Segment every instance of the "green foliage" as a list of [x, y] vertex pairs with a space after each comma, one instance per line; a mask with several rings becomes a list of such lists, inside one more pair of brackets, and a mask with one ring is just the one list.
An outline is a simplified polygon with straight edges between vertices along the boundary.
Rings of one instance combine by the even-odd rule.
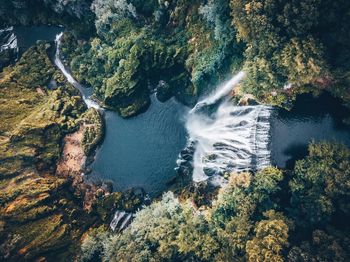
[[231, 19], [229, 9], [230, 11], [229, 5], [229, 1], [225, 0], [221, 0], [217, 1], [209, 0], [207, 4], [203, 5], [199, 8], [199, 12], [204, 18], [209, 25], [214, 27], [214, 35], [215, 39], [223, 41], [227, 38], [231, 39], [234, 34], [233, 30], [231, 26]]
[[339, 216], [344, 215], [349, 218], [349, 205], [350, 189], [349, 184], [350, 172], [350, 151], [343, 145], [327, 143], [311, 144], [309, 148], [309, 156], [305, 159], [297, 162], [295, 168], [295, 174], [290, 183], [290, 187], [293, 195], [292, 199], [293, 211], [298, 218], [298, 222], [305, 226], [310, 226], [314, 227], [319, 225], [326, 224], [332, 219], [336, 212], [340, 212]]
[[[18, 82], [25, 87], [34, 88], [44, 86], [50, 81], [52, 76], [54, 72], [54, 69], [51, 65], [50, 59], [46, 54], [47, 50], [51, 45], [42, 43], [38, 46], [33, 47], [26, 52], [24, 54], [16, 65], [14, 69], [12, 77], [14, 81]], [[44, 65], [44, 70], [42, 69]]]
[[[156, 202], [137, 213], [136, 217], [129, 228], [121, 235], [112, 236], [109, 240], [105, 242], [104, 259], [109, 260], [117, 259], [128, 261], [155, 261], [197, 259], [204, 261], [220, 260], [227, 256], [244, 257], [247, 241], [253, 237], [253, 223], [263, 218], [263, 214], [256, 208], [258, 203], [266, 199], [268, 195], [278, 191], [278, 187], [274, 188], [275, 183], [283, 179], [282, 172], [273, 168], [268, 168], [257, 175], [256, 180], [249, 174], [233, 175], [229, 185], [219, 194], [219, 198], [213, 207], [206, 212], [199, 213], [188, 203], [180, 203], [172, 193], [165, 194], [160, 202]], [[277, 218], [284, 217], [271, 211], [267, 215], [270, 220], [269, 224], [275, 224]], [[288, 233], [288, 226], [282, 226]], [[280, 240], [281, 248], [285, 245]], [[264, 228], [265, 219], [261, 223]], [[288, 236], [282, 235], [282, 237], [288, 238]], [[256, 216], [255, 212], [261, 214]], [[276, 233], [272, 230], [271, 234]]]
[[[245, 216], [249, 218], [253, 215], [262, 215], [262, 213], [272, 208], [278, 208], [278, 202], [274, 199], [274, 195], [280, 191], [281, 189], [278, 184], [283, 178], [283, 173], [279, 170], [275, 168], [269, 167], [258, 172], [253, 178], [250, 174], [246, 173], [231, 176], [230, 181], [230, 186], [226, 187], [223, 192], [219, 195], [218, 204], [214, 206], [213, 218], [218, 224], [225, 225], [227, 218], [234, 216]], [[258, 210], [258, 214], [254, 213]]]
[[306, 85], [313, 82], [314, 80], [326, 75], [327, 73], [327, 67], [323, 58], [324, 56], [322, 48], [313, 38], [307, 38], [304, 40], [299, 40], [296, 38], [292, 38], [282, 51], [280, 60], [282, 64], [281, 67], [284, 71], [288, 72], [288, 83], [295, 85]]
[[[134, 115], [149, 105], [150, 88], [158, 88], [160, 100], [164, 101], [173, 96], [186, 103], [193, 101], [193, 96], [198, 95], [208, 86], [215, 84], [230, 71], [236, 71], [241, 61], [241, 48], [235, 42], [235, 32], [231, 24], [228, 0], [224, 0], [219, 3], [213, 1], [205, 5], [183, 1], [170, 2], [166, 1], [148, 1], [144, 6], [138, 1], [110, 0], [112, 1], [94, 1], [92, 7], [97, 16], [96, 23], [98, 36], [85, 43], [79, 42], [69, 35], [65, 36], [62, 48], [62, 52], [77, 79], [93, 87], [96, 95], [106, 106], [116, 109], [121, 115], [126, 117]], [[211, 26], [211, 21], [203, 10], [209, 9], [216, 22], [214, 27]]]
[[130, 3], [125, 0], [94, 0], [91, 7], [96, 16], [95, 26], [96, 24], [97, 33], [101, 35], [109, 33], [110, 27], [112, 25], [119, 20], [126, 18], [136, 18], [137, 15], [135, 7]]
[[[198, 210], [189, 201], [181, 202], [171, 193], [165, 194], [161, 200], [150, 205], [137, 213], [135, 219], [125, 232], [110, 236], [108, 240], [104, 240], [102, 261], [266, 261], [329, 261], [333, 259], [337, 261], [347, 261], [349, 256], [349, 239], [346, 235], [350, 228], [344, 221], [349, 218], [348, 191], [349, 150], [340, 145], [323, 142], [318, 144], [309, 144], [309, 156], [297, 163], [294, 171], [287, 173], [272, 167], [261, 170], [254, 175], [247, 173], [231, 174], [228, 184], [220, 190], [216, 199], [211, 206], [202, 207]], [[315, 222], [312, 229], [303, 227], [310, 221]], [[332, 207], [332, 213], [327, 212], [322, 206]], [[331, 227], [330, 215], [334, 223]], [[319, 204], [328, 201], [328, 205]]]
[[[70, 260], [85, 226], [91, 224], [94, 218], [82, 210], [81, 203], [77, 200], [69, 189], [70, 182], [55, 175], [56, 164], [61, 154], [63, 136], [77, 129], [81, 115], [86, 108], [77, 91], [67, 83], [62, 81], [63, 77], [56, 70], [48, 58], [46, 44], [39, 44], [26, 52], [14, 67], [5, 68], [0, 75], [0, 118], [1, 122], [0, 129], [0, 217], [2, 228], [0, 234], [0, 260], [12, 261], [35, 260], [44, 255], [48, 260], [63, 261]], [[58, 89], [51, 90], [46, 87], [51, 79], [57, 81]]]
[[94, 16], [90, 9], [91, 0], [10, 0], [1, 2], [0, 9], [0, 27], [2, 28], [7, 25], [30, 25], [47, 24], [64, 25], [68, 28], [75, 30], [83, 35], [90, 34], [93, 30], [93, 22]]
[[[96, 95], [108, 106], [116, 109], [125, 117], [131, 116], [137, 113], [148, 105], [150, 101], [149, 96], [149, 83], [156, 85], [159, 80], [166, 81], [172, 88], [168, 91], [173, 94], [177, 91], [185, 90], [189, 82], [188, 75], [182, 73], [185, 54], [185, 50], [174, 45], [168, 45], [152, 38], [143, 30], [139, 30], [133, 27], [127, 36], [120, 36], [117, 40], [102, 42], [100, 39], [96, 38], [87, 46], [80, 48], [81, 56], [75, 56], [71, 63], [72, 69], [79, 80], [83, 79], [95, 88]], [[69, 54], [69, 48], [74, 40], [67, 36], [62, 54]], [[128, 20], [118, 21], [125, 26], [131, 26]], [[88, 54], [83, 53], [89, 47]]]
[[[147, 0], [95, 0], [92, 5], [97, 35], [84, 35], [88, 40], [78, 40], [71, 34], [64, 35], [61, 53], [78, 80], [93, 87], [95, 94], [107, 107], [115, 109], [124, 117], [135, 115], [149, 105], [150, 88], [156, 87], [159, 98], [164, 101], [173, 95], [186, 103], [242, 66], [247, 75], [242, 87], [243, 92], [252, 94], [259, 100], [266, 103], [285, 106], [299, 93], [327, 89], [345, 101], [350, 101], [349, 84], [350, 33], [349, 18], [350, 2], [346, 0], [280, 0], [209, 0], [179, 1]], [[293, 171], [286, 172], [270, 167], [255, 173], [231, 174], [229, 184], [220, 191], [212, 206], [197, 208], [188, 201], [182, 203], [171, 193], [138, 212], [130, 227], [122, 233], [111, 235], [103, 227], [92, 230], [83, 240], [81, 260], [128, 261], [284, 261], [349, 261], [349, 227], [346, 222], [349, 218], [349, 188], [350, 152], [344, 146], [328, 143], [311, 143], [308, 157], [297, 162]], [[68, 182], [52, 175], [62, 149], [61, 142], [64, 135], [75, 130], [83, 122], [89, 126], [85, 129], [83, 141], [84, 151], [90, 153], [100, 140], [102, 123], [97, 111], [91, 110], [82, 116], [86, 108], [79, 95], [53, 67], [46, 53], [50, 46], [43, 43], [27, 51], [15, 67], [5, 69], [0, 78], [0, 243], [0, 259], [13, 255], [14, 259], [34, 260], [42, 255], [65, 249], [80, 237], [85, 224], [90, 225], [93, 214], [108, 222], [108, 211], [118, 208], [133, 210], [141, 204], [139, 197], [114, 193], [95, 202], [89, 219], [67, 188]], [[91, 1], [65, 0], [25, 1], [8, 1], [0, 6], [0, 24], [62, 23], [82, 31], [90, 31], [93, 15], [89, 10]], [[57, 90], [44, 89], [53, 78], [59, 85]]]
[[328, 232], [321, 230], [315, 230], [312, 234], [311, 241], [308, 242], [304, 241], [298, 246], [293, 247], [289, 252], [287, 259], [292, 262], [303, 261], [348, 261], [350, 258], [350, 240], [348, 236], [348, 231], [344, 232], [340, 232], [333, 229]]
[[[334, 79], [334, 83], [343, 80], [337, 74], [345, 69], [334, 67], [333, 59], [324, 51], [334, 47], [329, 38], [329, 34], [335, 27], [331, 23], [336, 23], [338, 26], [334, 33], [333, 41], [347, 43], [349, 39], [347, 35], [340, 36], [348, 27], [346, 23], [339, 24], [338, 20], [344, 21], [347, 17], [346, 13], [340, 10], [342, 5], [344, 9], [349, 10], [349, 4], [342, 1], [314, 0], [288, 1], [232, 0], [231, 3], [233, 24], [237, 30], [237, 38], [247, 44], [244, 67], [247, 74], [247, 78], [243, 86], [243, 92], [251, 93], [263, 102], [279, 105], [284, 105], [295, 98], [296, 93], [309, 92], [326, 88], [332, 91], [335, 85], [328, 79]], [[343, 83], [341, 87], [337, 84], [337, 95], [348, 101], [348, 93], [346, 89], [347, 84]], [[329, 12], [334, 15], [337, 11], [341, 17], [329, 16]], [[346, 55], [348, 51], [340, 50], [342, 54]], [[292, 90], [284, 89], [289, 84]], [[328, 24], [324, 21], [324, 17], [328, 17]]]
[[237, 44], [235, 37], [236, 33], [235, 28], [231, 26], [231, 20], [229, 4], [229, 0], [222, 0], [218, 1], [206, 1], [208, 2], [198, 7], [199, 19], [192, 19], [189, 27], [190, 35], [189, 47], [190, 53], [186, 63], [188, 70], [191, 72], [192, 78], [191, 80], [199, 94], [203, 93], [207, 88], [215, 85], [230, 73], [238, 70], [241, 65], [242, 53], [243, 52], [242, 45]]
[[109, 234], [105, 227], [104, 226], [100, 226], [100, 227], [90, 230], [87, 234], [83, 239], [81, 247], [81, 253], [79, 259], [81, 261], [88, 261], [95, 260], [99, 258], [101, 254], [100, 253], [102, 249], [103, 251], [103, 243], [107, 241]]
[[191, 207], [185, 205], [184, 212], [185, 221], [180, 227], [180, 231], [176, 239], [176, 243], [178, 247], [180, 253], [189, 256], [194, 256], [202, 260], [207, 261], [213, 260], [214, 256], [220, 248], [220, 244], [216, 237], [216, 229], [207, 221], [203, 215], [196, 215]]
[[104, 129], [102, 117], [99, 112], [99, 111], [93, 108], [91, 108], [87, 111], [86, 111], [82, 117], [82, 123], [85, 127], [83, 136], [82, 145], [85, 155], [89, 156], [93, 150], [97, 147], [100, 142], [102, 141], [104, 133]]
[[121, 235], [113, 236], [110, 241], [106, 243], [107, 245], [105, 252], [106, 256], [105, 259], [111, 261], [116, 261], [120, 260], [127, 261], [158, 261], [162, 259], [176, 259], [177, 251], [175, 240], [179, 232], [179, 226], [184, 223], [185, 219], [183, 209], [177, 199], [174, 198], [173, 194], [168, 193], [163, 196], [162, 201], [154, 203], [150, 206], [145, 208], [138, 212], [136, 218], [128, 229]]
[[111, 212], [115, 210], [124, 210], [128, 212], [134, 212], [141, 206], [143, 199], [139, 195], [135, 194], [133, 190], [128, 190], [122, 193], [118, 192], [114, 192], [107, 195], [94, 201], [92, 208], [94, 212], [98, 214], [98, 216], [102, 221], [107, 222], [110, 217]]
[[286, 219], [283, 215], [271, 210], [264, 213], [264, 214], [267, 219], [259, 222], [254, 229], [255, 235], [252, 240], [249, 240], [246, 245], [247, 257], [248, 261], [273, 261], [280, 262], [284, 261], [282, 254], [283, 250], [288, 246], [288, 234], [289, 228]]

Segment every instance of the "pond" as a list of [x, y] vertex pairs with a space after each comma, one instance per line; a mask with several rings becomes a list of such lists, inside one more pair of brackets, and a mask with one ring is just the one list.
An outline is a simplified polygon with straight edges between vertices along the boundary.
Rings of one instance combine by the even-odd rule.
[[[96, 152], [95, 160], [92, 164], [92, 178], [96, 178], [113, 181], [116, 190], [124, 190], [135, 187], [141, 187], [152, 196], [157, 195], [167, 189], [170, 181], [176, 176], [175, 170], [179, 153], [186, 147], [188, 135], [186, 131], [191, 121], [186, 123], [189, 109], [172, 99], [164, 103], [159, 102], [154, 95], [151, 95], [152, 104], [146, 112], [130, 119], [123, 119], [114, 112], [103, 110], [106, 126], [105, 139]], [[345, 116], [350, 116], [350, 111], [341, 106], [339, 101], [326, 94], [314, 99], [311, 95], [303, 95], [298, 98], [293, 109], [289, 111], [275, 108], [264, 119], [265, 123], [261, 122], [261, 116], [253, 112], [260, 112], [257, 107], [249, 108], [241, 108], [235, 107], [234, 111], [221, 106], [222, 116], [226, 121], [223, 126], [221, 119], [210, 123], [202, 130], [196, 130], [201, 140], [205, 138], [217, 148], [223, 148], [235, 152], [240, 158], [240, 163], [249, 166], [242, 162], [242, 150], [237, 150], [242, 147], [248, 150], [260, 147], [263, 139], [250, 141], [250, 131], [257, 128], [249, 125], [255, 123], [271, 130], [262, 130], [262, 135], [269, 134], [268, 150], [272, 154], [265, 154], [265, 147], [260, 151], [271, 158], [271, 164], [283, 168], [289, 168], [293, 166], [294, 162], [307, 154], [307, 146], [310, 141], [331, 140], [338, 141], [350, 146], [350, 128], [341, 122]], [[12, 29], [17, 38], [20, 53], [35, 44], [37, 40], [53, 41], [62, 28], [55, 26], [34, 26], [32, 27], [16, 27]], [[238, 130], [236, 142], [240, 146], [233, 148], [224, 147], [224, 142], [230, 142], [231, 136], [217, 144], [214, 140], [223, 135], [215, 126], [226, 129]], [[91, 90], [82, 88], [84, 95], [88, 98]], [[246, 144], [243, 143], [241, 134], [245, 134]], [[191, 162], [191, 157], [184, 160]], [[209, 164], [216, 164], [210, 159]], [[200, 135], [207, 130], [204, 137]], [[221, 117], [218, 113], [216, 117]], [[210, 128], [214, 128], [212, 133]]]
[[[154, 95], [151, 96], [152, 103], [149, 109], [144, 113], [130, 119], [123, 119], [117, 113], [110, 111], [103, 111], [106, 127], [105, 138], [102, 145], [97, 149], [95, 160], [92, 165], [92, 177], [112, 181], [116, 190], [124, 190], [135, 187], [142, 187], [146, 192], [152, 196], [160, 193], [166, 189], [168, 182], [172, 180], [176, 175], [174, 168], [176, 167], [176, 162], [179, 152], [184, 148], [186, 141], [186, 132], [183, 124], [182, 117], [188, 109], [173, 99], [171, 99], [164, 103], [159, 102]], [[54, 41], [57, 35], [65, 29], [55, 26], [31, 26], [27, 27], [21, 26], [10, 30], [15, 34], [20, 52], [24, 51], [35, 44], [39, 40]], [[91, 89], [79, 87], [87, 99], [91, 93]]]
[[15, 63], [22, 53], [32, 46], [35, 45], [38, 40], [51, 41], [55, 40], [56, 35], [64, 29], [58, 26], [50, 26], [42, 25], [40, 26], [21, 26], [9, 27], [0, 29], [0, 72], [2, 68]]
[[97, 151], [94, 163], [92, 164], [93, 174], [96, 176], [113, 181], [116, 190], [124, 190], [133, 187], [142, 187], [149, 195], [154, 196], [166, 190], [168, 182], [172, 180], [176, 175], [174, 168], [176, 167], [176, 161], [179, 153], [184, 147], [186, 143], [186, 133], [183, 122], [182, 117], [188, 109], [174, 100], [173, 98], [164, 103], [159, 102], [153, 94], [151, 97], [152, 101], [151, 105], [146, 112], [130, 119], [123, 119], [114, 112], [109, 111], [105, 111], [106, 132], [104, 142]]
[[14, 33], [17, 37], [18, 46], [20, 50], [20, 51], [24, 51], [34, 45], [35, 45], [38, 40], [48, 41], [52, 41], [55, 40], [56, 35], [65, 29], [61, 28], [63, 27], [55, 26], [48, 26], [42, 25], [40, 26], [16, 26], [13, 31]]
[[315, 99], [312, 95], [305, 95], [299, 96], [292, 110], [288, 111], [281, 109], [276, 109], [271, 118], [271, 148], [272, 164], [276, 165], [281, 168], [291, 168], [294, 164], [295, 160], [303, 158], [307, 153], [307, 146], [311, 140], [318, 141], [326, 140], [340, 142], [350, 146], [350, 127], [346, 125], [342, 122], [344, 118], [350, 116], [350, 110], [341, 105], [341, 101], [334, 98], [328, 94], [324, 94]]

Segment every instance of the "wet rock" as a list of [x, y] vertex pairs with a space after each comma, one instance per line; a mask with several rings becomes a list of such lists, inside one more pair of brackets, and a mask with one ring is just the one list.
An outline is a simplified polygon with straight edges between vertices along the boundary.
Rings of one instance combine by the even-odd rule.
[[160, 80], [156, 88], [156, 95], [157, 99], [161, 102], [165, 102], [172, 97], [172, 91], [170, 85], [166, 82], [162, 80]]
[[17, 44], [17, 38], [13, 31], [13, 27], [7, 27], [9, 28], [0, 29], [0, 70], [4, 67], [9, 65], [12, 63], [18, 58], [18, 54], [19, 50]]
[[252, 95], [244, 95], [238, 102], [238, 103], [240, 106], [257, 105], [259, 104], [256, 100]]
[[104, 194], [105, 193], [103, 189], [99, 188], [100, 189], [97, 189], [96, 193], [95, 193], [98, 198], [102, 197]]

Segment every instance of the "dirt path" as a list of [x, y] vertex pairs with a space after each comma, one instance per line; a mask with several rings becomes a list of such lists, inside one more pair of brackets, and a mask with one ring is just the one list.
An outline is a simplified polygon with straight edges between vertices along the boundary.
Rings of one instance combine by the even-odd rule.
[[66, 136], [64, 140], [64, 145], [62, 157], [58, 164], [57, 169], [57, 173], [61, 175], [80, 175], [82, 172], [82, 168], [85, 162], [86, 158], [81, 144], [83, 137], [84, 127], [80, 127], [78, 131], [72, 134]]

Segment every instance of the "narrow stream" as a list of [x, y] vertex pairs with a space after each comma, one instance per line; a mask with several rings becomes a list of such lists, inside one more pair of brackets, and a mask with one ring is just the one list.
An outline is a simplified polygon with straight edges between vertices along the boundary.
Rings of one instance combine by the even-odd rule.
[[[192, 174], [195, 181], [200, 181], [209, 178], [221, 177], [225, 171], [255, 170], [271, 164], [283, 168], [291, 168], [295, 161], [306, 155], [308, 143], [313, 140], [328, 140], [342, 142], [350, 147], [350, 127], [342, 123], [342, 118], [350, 116], [350, 111], [342, 106], [339, 101], [326, 94], [318, 98], [307, 95], [300, 96], [290, 112], [281, 109], [259, 106], [238, 107], [233, 105], [224, 98], [240, 78], [239, 78], [220, 86], [210, 95], [201, 100], [194, 109], [190, 110], [173, 99], [162, 104], [152, 95], [152, 103], [148, 111], [130, 119], [123, 119], [114, 112], [105, 110], [104, 115], [106, 123], [106, 138], [96, 154], [96, 158], [92, 166], [92, 178], [112, 180], [116, 190], [123, 190], [135, 187], [143, 187], [152, 197], [167, 189], [169, 182], [176, 176], [177, 172]], [[59, 48], [59, 34], [63, 28], [46, 26], [34, 27], [11, 28], [12, 32], [1, 35], [8, 37], [2, 41], [14, 43], [13, 33], [21, 52], [35, 44], [37, 40], [58, 41]], [[97, 104], [89, 98], [93, 90], [81, 86], [62, 65], [57, 48], [56, 57], [56, 65], [73, 85], [80, 90], [88, 106], [99, 108]], [[4, 54], [0, 51], [0, 58]]]
[[[114, 185], [114, 190], [121, 191], [132, 188], [142, 188], [151, 196], [155, 196], [164, 191], [171, 180], [175, 178], [176, 174], [175, 170], [178, 153], [185, 146], [186, 140], [186, 133], [182, 119], [188, 109], [184, 106], [173, 99], [171, 99], [164, 103], [159, 102], [154, 94], [151, 97], [152, 103], [149, 109], [144, 113], [129, 119], [123, 119], [115, 112], [107, 110], [103, 113], [105, 120], [105, 137], [103, 143], [97, 150], [95, 159], [91, 166], [92, 172], [89, 178], [95, 180], [99, 179], [112, 181]], [[69, 82], [80, 91], [87, 106], [102, 110], [96, 102], [90, 99], [92, 92], [91, 88], [86, 88], [76, 81], [71, 74], [65, 67], [60, 56], [60, 48], [62, 32], [55, 37], [56, 45], [55, 64], [61, 71]]]

